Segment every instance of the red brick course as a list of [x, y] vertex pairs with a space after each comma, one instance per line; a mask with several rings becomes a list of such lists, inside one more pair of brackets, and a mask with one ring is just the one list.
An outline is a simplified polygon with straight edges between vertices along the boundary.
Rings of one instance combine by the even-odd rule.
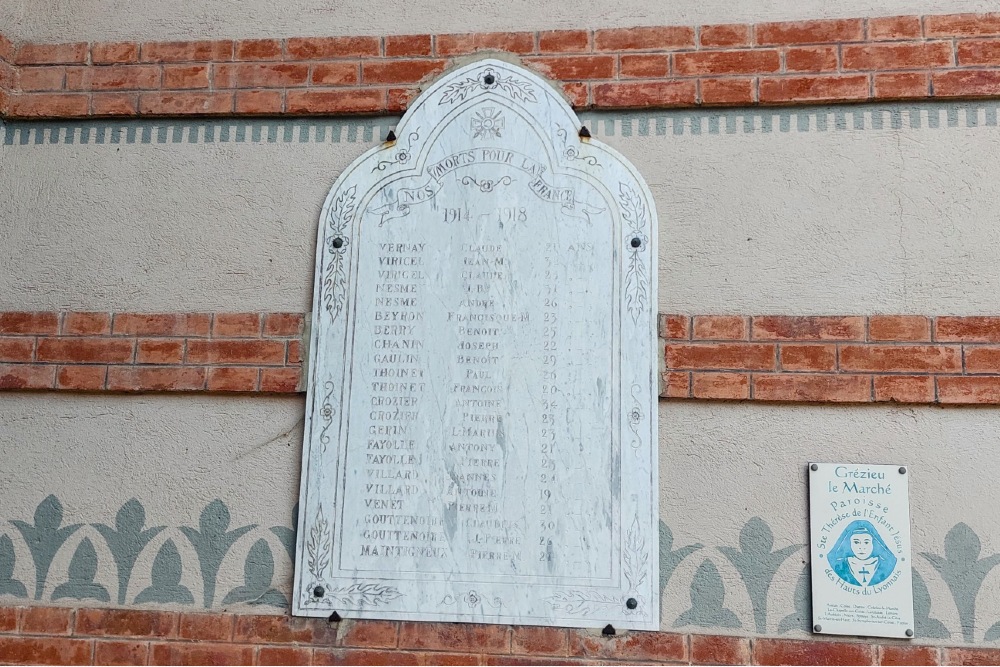
[[895, 642], [883, 643], [824, 638], [802, 640], [662, 632], [619, 631], [616, 636], [602, 636], [601, 631], [543, 627], [346, 620], [334, 623], [323, 619], [202, 613], [26, 607], [0, 607], [0, 655], [5, 664], [169, 664], [338, 665], [342, 664], [491, 665], [689, 664], [694, 665], [889, 665], [996, 664], [1000, 649], [950, 648]]
[[[891, 402], [925, 404], [1000, 404], [1000, 316], [973, 317], [898, 315], [846, 316], [765, 316], [660, 314], [659, 319], [662, 359], [661, 399], [682, 399], [852, 403]], [[304, 314], [298, 313], [183, 313], [0, 312], [0, 390], [25, 390], [298, 393], [303, 391]]]
[[876, 664], [878, 646], [872, 644], [852, 643], [836, 641], [813, 642], [778, 639], [758, 639], [753, 642], [753, 653], [755, 664], [764, 665], [871, 665]]
[[403, 110], [419, 86], [471, 53], [500, 51], [522, 56], [525, 65], [570, 87], [566, 96], [577, 108], [662, 108], [708, 106], [785, 105], [944, 98], [976, 99], [1000, 95], [1000, 13], [832, 19], [792, 22], [483, 33], [270, 38], [177, 42], [113, 42], [14, 45], [0, 34], [0, 116], [17, 119], [143, 116], [281, 115], [395, 113]]
[[750, 664], [751, 654], [751, 648], [750, 639], [738, 637], [703, 635], [690, 635], [691, 653], [690, 658], [691, 664], [702, 665], [739, 665]]
[[158, 391], [266, 392], [293, 393], [301, 390], [304, 315], [300, 313], [196, 313], [0, 312], [0, 390], [51, 390], [131, 392]]
[[849, 403], [890, 402], [922, 404], [1000, 404], [1000, 341], [1000, 316], [932, 317], [909, 315], [836, 316], [695, 316], [668, 314], [660, 316], [660, 336], [664, 343], [664, 362], [660, 398]]

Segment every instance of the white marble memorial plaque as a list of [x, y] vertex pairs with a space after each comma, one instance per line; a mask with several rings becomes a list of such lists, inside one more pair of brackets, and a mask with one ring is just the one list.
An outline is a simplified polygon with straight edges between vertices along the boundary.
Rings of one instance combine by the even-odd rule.
[[907, 638], [914, 636], [907, 468], [896, 465], [833, 464], [810, 464], [810, 504], [813, 631], [817, 633], [847, 635]]
[[360, 157], [336, 180], [321, 213], [318, 241], [294, 601], [297, 615], [399, 619], [658, 629], [657, 487], [656, 226], [652, 196], [634, 167], [615, 151], [580, 134], [581, 123], [558, 91], [526, 69], [491, 58], [446, 73], [414, 102], [389, 141]]

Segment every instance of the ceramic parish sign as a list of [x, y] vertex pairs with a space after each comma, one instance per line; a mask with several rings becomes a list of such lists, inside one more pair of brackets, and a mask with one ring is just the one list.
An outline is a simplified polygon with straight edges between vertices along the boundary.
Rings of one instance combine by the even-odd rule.
[[897, 465], [810, 464], [810, 503], [813, 630], [817, 633], [866, 636], [909, 638], [914, 636], [907, 467]]
[[555, 88], [525, 69], [497, 60], [482, 60], [446, 74], [417, 99], [395, 129], [395, 138], [361, 156], [337, 179], [322, 209], [318, 239], [294, 602], [297, 615], [480, 622], [658, 629], [656, 343], [656, 221], [652, 197], [638, 172], [617, 152], [580, 134], [581, 123]]

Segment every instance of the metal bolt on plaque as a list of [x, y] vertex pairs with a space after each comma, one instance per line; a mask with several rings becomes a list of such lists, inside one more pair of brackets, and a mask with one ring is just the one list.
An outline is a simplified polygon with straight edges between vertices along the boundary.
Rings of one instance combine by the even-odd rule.
[[653, 199], [641, 175], [623, 156], [591, 137], [559, 90], [525, 68], [486, 58], [444, 74], [416, 99], [386, 140], [360, 157], [337, 177], [322, 208], [318, 229], [293, 614], [309, 616], [476, 622], [659, 630], [656, 282], [657, 225]]

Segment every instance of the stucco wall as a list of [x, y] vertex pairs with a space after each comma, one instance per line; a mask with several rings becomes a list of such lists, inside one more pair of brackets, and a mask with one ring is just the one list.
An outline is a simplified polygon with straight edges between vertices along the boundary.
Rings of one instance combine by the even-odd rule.
[[[114, 396], [45, 397], [29, 394], [6, 394], [0, 400], [3, 404], [0, 449], [7, 461], [0, 472], [4, 512], [0, 531], [11, 539], [5, 555], [4, 538], [0, 537], [0, 562], [12, 546], [16, 559], [13, 578], [27, 585], [27, 598], [60, 604], [107, 603], [158, 607], [162, 604], [212, 608], [224, 606], [225, 596], [245, 582], [243, 567], [264, 584], [245, 603], [265, 595], [273, 587], [288, 596], [293, 566], [286, 545], [292, 530], [301, 446], [302, 398], [215, 398], [196, 400], [181, 396], [122, 397]], [[75, 556], [78, 569], [91, 573], [99, 588], [84, 586], [72, 570]], [[278, 612], [279, 595], [264, 596], [262, 606]], [[18, 601], [12, 587], [0, 584], [7, 605]], [[36, 577], [39, 564], [52, 560], [48, 576]], [[65, 544], [57, 530], [79, 524], [78, 529], [63, 532]], [[18, 529], [13, 520], [27, 521], [28, 528]], [[30, 536], [37, 536], [34, 552], [28, 545]], [[122, 563], [131, 563], [130, 571], [121, 570]], [[262, 541], [252, 559], [249, 551]], [[92, 549], [79, 547], [87, 539]]]
[[[996, 314], [1000, 234], [995, 223], [1000, 186], [990, 175], [1000, 149], [996, 102], [799, 109], [591, 114], [584, 119], [595, 135], [620, 150], [645, 174], [658, 203], [660, 226], [660, 311], [690, 313]], [[321, 202], [340, 170], [392, 128], [392, 118], [303, 121], [147, 121], [5, 125], [0, 146], [0, 289], [0, 310], [235, 311], [309, 311], [316, 223]], [[282, 612], [290, 591], [292, 529], [301, 439], [302, 398], [149, 395], [145, 396], [4, 393], [0, 406], [0, 601]], [[939, 643], [1000, 641], [1000, 520], [988, 509], [998, 471], [987, 456], [1000, 416], [995, 410], [661, 402], [661, 561], [664, 626], [730, 633], [802, 635], [807, 624], [805, 465], [812, 460], [886, 461], [910, 466], [917, 637]], [[177, 4], [108, 20], [99, 7], [84, 19], [53, 4], [48, 21], [18, 22], [21, 38], [48, 39], [145, 38], [248, 34], [267, 16], [205, 5], [193, 16], [157, 24], [149, 18], [180, 10]], [[373, 12], [347, 9], [335, 32], [448, 30], [427, 17], [444, 15], [459, 30], [505, 28], [487, 16], [423, 7], [418, 18], [401, 13], [383, 26], [361, 24]], [[601, 25], [744, 20], [731, 7], [667, 5], [663, 15], [640, 17], [627, 4], [595, 12]], [[316, 12], [284, 10], [268, 34], [330, 33]], [[816, 18], [832, 11], [813, 3], [793, 8], [756, 7], [745, 19]], [[533, 29], [562, 25], [560, 15], [513, 11], [502, 15]], [[954, 6], [893, 4], [885, 13], [959, 10]], [[881, 9], [848, 4], [835, 10], [852, 16]]]
[[155, 1], [96, 0], [83, 5], [62, 0], [3, 0], [0, 4], [0, 22], [14, 39], [42, 41], [187, 39], [221, 37], [408, 34], [426, 32], [483, 32], [577, 28], [584, 24], [601, 27], [746, 22], [912, 14], [996, 11], [996, 3], [991, 0], [845, 0], [839, 2], [762, 0], [734, 3], [723, 0], [676, 0], [660, 3], [637, 0], [609, 3], [602, 0], [588, 0], [539, 3], [523, 0], [489, 3], [443, 0], [428, 2], [390, 2], [299, 0], [282, 3], [211, 0]]
[[[13, 576], [29, 598], [36, 598], [36, 563], [52, 561], [35, 604], [119, 605], [119, 585], [124, 585], [124, 604], [148, 608], [215, 609], [280, 613], [290, 591], [292, 563], [286, 550], [297, 494], [303, 400], [299, 398], [35, 395], [0, 394], [0, 449], [6, 463], [0, 471], [3, 499], [0, 526], [0, 601], [17, 602], [2, 578], [13, 554]], [[981, 589], [967, 575], [1000, 550], [1000, 518], [983, 508], [999, 471], [981, 456], [1000, 424], [1000, 413], [990, 409], [788, 407], [756, 404], [660, 403], [662, 627], [721, 633], [803, 635], [808, 623], [801, 573], [807, 560], [806, 465], [809, 461], [870, 460], [909, 465], [918, 638], [925, 642], [995, 641], [1000, 637], [1000, 570], [988, 566]], [[737, 567], [740, 552], [752, 555], [750, 567]], [[28, 535], [42, 536], [33, 549], [26, 544]], [[121, 563], [134, 562], [126, 574]]]
[[[660, 227], [660, 310], [664, 312], [829, 314], [852, 313], [982, 314], [994, 312], [1000, 280], [994, 261], [1000, 253], [1000, 230], [995, 223], [1000, 184], [988, 176], [1000, 151], [996, 102], [767, 110], [592, 114], [584, 118], [596, 136], [623, 152], [643, 172], [656, 198]], [[340, 170], [378, 140], [395, 122], [391, 119], [350, 119], [335, 121], [153, 121], [7, 125], [0, 147], [0, 174], [12, 187], [0, 191], [0, 256], [9, 269], [0, 273], [0, 310], [54, 309], [148, 311], [233, 310], [307, 311], [310, 307], [315, 231], [320, 205]]]

